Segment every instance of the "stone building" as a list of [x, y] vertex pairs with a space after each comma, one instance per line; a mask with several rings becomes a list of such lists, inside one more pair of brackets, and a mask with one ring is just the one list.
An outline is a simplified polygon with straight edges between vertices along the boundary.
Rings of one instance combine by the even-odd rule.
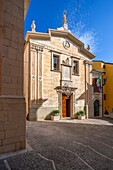
[[32, 27], [32, 31], [27, 32], [26, 37], [26, 41], [24, 55], [24, 93], [26, 97], [27, 115], [30, 120], [49, 119], [51, 113], [53, 109], [59, 109], [61, 118], [72, 117], [77, 111], [82, 110], [86, 110], [86, 116], [89, 117], [94, 116], [93, 111], [94, 113], [94, 107], [92, 99], [92, 73], [91, 75], [92, 67], [92, 60], [95, 56], [88, 50], [90, 49], [85, 49], [84, 44], [74, 36], [68, 28], [67, 18], [66, 17], [66, 13], [64, 13], [63, 18], [63, 22], [62, 27], [55, 30], [50, 28], [47, 33], [36, 32], [35, 28], [36, 28], [35, 22], [33, 20]]
[[[25, 99], [23, 95], [23, 68], [24, 36], [23, 32], [24, 28], [24, 16], [26, 15], [27, 9], [29, 5], [30, 0], [21, 0], [17, 1], [1, 0], [0, 3], [0, 154], [3, 153], [15, 151], [22, 149], [24, 149], [26, 145], [26, 121], [25, 112], [26, 114], [25, 107]], [[24, 12], [24, 8], [25, 6], [25, 10]]]

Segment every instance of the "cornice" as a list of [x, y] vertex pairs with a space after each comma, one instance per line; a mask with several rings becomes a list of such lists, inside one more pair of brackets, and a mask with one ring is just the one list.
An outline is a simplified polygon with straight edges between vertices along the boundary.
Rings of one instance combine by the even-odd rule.
[[51, 37], [61, 37], [69, 39], [72, 43], [76, 44], [79, 48], [79, 51], [80, 53], [86, 55], [84, 56], [92, 60], [94, 57], [95, 59], [95, 55], [94, 55], [84, 47], [84, 43], [83, 43], [78, 39], [69, 31], [65, 30], [67, 31], [57, 30], [50, 29], [49, 28], [48, 33], [35, 32], [29, 31], [31, 32], [27, 32], [26, 39], [26, 41], [29, 41], [30, 39], [43, 40], [47, 41], [47, 40], [51, 41]]
[[81, 52], [81, 53], [86, 55], [87, 57], [91, 59], [95, 58], [95, 54], [94, 56], [91, 52], [84, 48], [84, 43], [83, 43], [78, 39], [71, 33], [70, 32], [70, 31], [65, 30], [67, 31], [57, 30], [49, 29], [49, 34], [51, 34], [51, 36], [55, 36], [62, 37], [66, 38], [70, 40], [75, 44], [80, 47], [79, 52]]
[[26, 41], [30, 41], [30, 39], [41, 40], [50, 40], [51, 37], [50, 37], [49, 33], [45, 33], [37, 32], [28, 31], [26, 35]]

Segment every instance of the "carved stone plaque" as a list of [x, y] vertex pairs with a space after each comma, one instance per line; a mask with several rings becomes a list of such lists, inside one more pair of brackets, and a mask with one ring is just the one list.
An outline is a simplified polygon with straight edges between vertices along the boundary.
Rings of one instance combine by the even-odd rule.
[[62, 80], [61, 83], [62, 86], [65, 86], [72, 87], [72, 82], [70, 81], [66, 81]]
[[71, 67], [63, 65], [62, 66], [62, 80], [72, 81], [71, 80]]

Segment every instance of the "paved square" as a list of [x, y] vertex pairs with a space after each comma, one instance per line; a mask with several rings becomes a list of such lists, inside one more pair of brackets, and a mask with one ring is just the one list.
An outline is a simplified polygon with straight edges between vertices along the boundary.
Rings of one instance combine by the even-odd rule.
[[5, 158], [0, 161], [0, 170], [58, 170], [113, 170], [113, 120], [109, 119], [101, 120], [91, 119], [93, 120], [77, 121], [72, 121], [64, 122], [66, 121], [58, 122], [49, 122], [45, 121], [41, 122], [27, 122], [27, 141], [29, 145], [30, 145], [32, 149], [25, 153]]

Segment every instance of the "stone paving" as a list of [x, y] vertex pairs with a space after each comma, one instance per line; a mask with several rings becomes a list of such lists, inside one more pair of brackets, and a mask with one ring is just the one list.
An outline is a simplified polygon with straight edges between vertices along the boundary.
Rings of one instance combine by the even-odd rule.
[[89, 120], [81, 120], [83, 121], [75, 120], [64, 120], [57, 122], [46, 121], [32, 122], [27, 122], [27, 142], [30, 149], [26, 150], [21, 153], [6, 157], [1, 157], [0, 164], [0, 170], [113, 170], [113, 119], [91, 119]]

